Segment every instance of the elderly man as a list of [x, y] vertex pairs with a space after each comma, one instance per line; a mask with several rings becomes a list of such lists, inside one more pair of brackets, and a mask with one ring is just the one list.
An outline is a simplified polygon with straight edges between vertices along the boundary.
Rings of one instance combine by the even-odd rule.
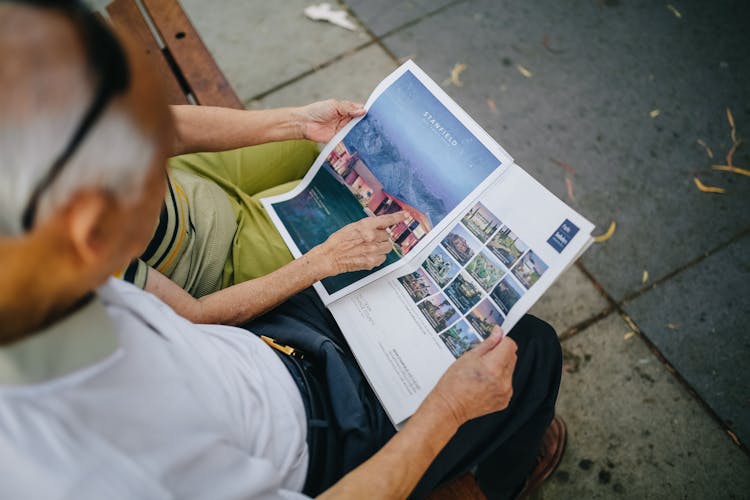
[[[331, 339], [328, 359], [286, 359], [246, 329], [190, 324], [154, 296], [109, 276], [141, 252], [151, 236], [165, 190], [164, 164], [175, 145], [173, 118], [145, 64], [125, 39], [119, 41], [75, 2], [0, 2], [0, 147], [3, 175], [0, 197], [0, 283], [0, 452], [3, 465], [1, 498], [288, 498], [312, 495], [353, 498], [423, 496], [442, 482], [475, 467], [481, 487], [493, 498], [511, 497], [541, 476], [529, 477], [544, 432], [553, 416], [560, 374], [560, 349], [553, 331], [545, 323], [527, 316], [507, 337], [494, 334], [453, 364], [402, 430], [395, 434], [331, 320], [310, 293], [302, 293], [254, 325], [265, 334], [291, 327]], [[552, 447], [534, 471], [549, 474]], [[349, 391], [332, 390], [331, 384], [347, 385]]]

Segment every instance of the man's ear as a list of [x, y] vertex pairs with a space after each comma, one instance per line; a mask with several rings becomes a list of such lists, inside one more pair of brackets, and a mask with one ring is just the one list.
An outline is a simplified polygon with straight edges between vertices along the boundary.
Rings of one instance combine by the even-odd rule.
[[112, 237], [115, 223], [113, 212], [117, 211], [116, 201], [112, 195], [102, 190], [85, 190], [76, 194], [67, 205], [64, 210], [70, 241], [78, 257], [84, 262], [100, 261], [108, 258], [114, 242]]

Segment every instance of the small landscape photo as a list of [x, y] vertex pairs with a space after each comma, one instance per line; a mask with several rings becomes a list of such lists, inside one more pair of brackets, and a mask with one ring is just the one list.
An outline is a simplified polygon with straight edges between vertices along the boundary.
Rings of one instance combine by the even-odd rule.
[[500, 282], [491, 293], [491, 297], [499, 307], [502, 312], [507, 315], [509, 311], [518, 300], [524, 293], [525, 291], [521, 285], [517, 283], [510, 274], [507, 274]]
[[458, 319], [459, 315], [447, 299], [443, 294], [438, 294], [426, 299], [418, 304], [417, 306], [424, 315], [427, 320], [436, 332], [442, 331]]
[[471, 236], [468, 230], [462, 224], [456, 224], [449, 234], [442, 240], [442, 244], [455, 259], [460, 263], [464, 265], [472, 258], [481, 247], [481, 245], [475, 238]]
[[445, 293], [458, 307], [462, 314], [468, 312], [481, 298], [481, 290], [475, 286], [465, 273], [461, 272], [456, 277], [445, 289]]
[[537, 255], [533, 251], [529, 251], [512, 270], [513, 273], [527, 289], [534, 285], [534, 284], [548, 268], [547, 264]]
[[513, 264], [528, 248], [507, 226], [503, 226], [493, 238], [488, 242], [488, 247], [492, 252], [504, 265], [510, 268]]
[[481, 203], [477, 203], [463, 218], [462, 221], [467, 228], [480, 240], [484, 243], [488, 240], [501, 224], [500, 220], [496, 217]]
[[421, 268], [416, 271], [398, 278], [398, 280], [407, 292], [414, 302], [418, 302], [423, 299], [431, 295], [438, 293], [440, 289], [430, 278], [424, 269]]
[[422, 266], [436, 282], [440, 288], [444, 287], [450, 282], [460, 269], [460, 265], [451, 258], [442, 247], [437, 246], [422, 264]]
[[505, 272], [498, 260], [485, 250], [478, 254], [468, 265], [466, 269], [473, 278], [488, 292], [492, 289], [494, 285], [498, 282]]
[[503, 315], [492, 303], [489, 299], [485, 299], [476, 306], [466, 318], [470, 324], [479, 334], [484, 339], [488, 338], [495, 327], [499, 327], [503, 321]]
[[480, 339], [467, 324], [464, 320], [461, 320], [440, 335], [441, 340], [443, 341], [456, 359], [476, 345], [480, 343]]

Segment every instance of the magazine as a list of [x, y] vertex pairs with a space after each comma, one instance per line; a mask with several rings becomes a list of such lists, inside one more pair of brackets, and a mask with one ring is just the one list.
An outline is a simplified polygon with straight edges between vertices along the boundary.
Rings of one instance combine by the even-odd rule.
[[399, 427], [415, 410], [451, 363], [499, 327], [507, 333], [549, 287], [590, 245], [593, 225], [534, 180], [432, 80], [410, 60], [382, 81], [368, 99], [366, 115], [349, 123], [324, 148], [304, 179], [290, 192], [261, 200], [295, 258], [302, 255], [346, 225], [363, 218], [402, 211], [408, 214], [405, 220], [387, 229], [394, 245], [383, 264], [369, 271], [352, 272], [324, 279], [313, 286], [334, 316], [361, 367], [395, 426]]

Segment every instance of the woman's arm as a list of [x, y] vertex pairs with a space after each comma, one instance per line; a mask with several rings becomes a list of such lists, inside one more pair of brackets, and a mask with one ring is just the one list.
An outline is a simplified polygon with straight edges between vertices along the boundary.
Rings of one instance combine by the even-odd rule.
[[328, 100], [300, 107], [293, 107], [264, 110], [240, 110], [209, 106], [177, 105], [171, 106], [176, 128], [176, 139], [173, 155], [177, 155], [196, 152], [207, 152], [222, 151], [271, 142], [296, 139], [308, 139], [319, 142], [328, 142], [334, 134], [353, 118], [364, 115], [365, 111], [361, 105], [347, 101]]
[[349, 225], [336, 232], [326, 241], [298, 259], [267, 275], [241, 283], [197, 299], [159, 272], [150, 268], [145, 289], [160, 298], [182, 316], [196, 323], [240, 325], [278, 305], [288, 298], [323, 278], [346, 272], [372, 268], [382, 263], [392, 247], [386, 228], [404, 220], [405, 214], [400, 212], [365, 219]]

